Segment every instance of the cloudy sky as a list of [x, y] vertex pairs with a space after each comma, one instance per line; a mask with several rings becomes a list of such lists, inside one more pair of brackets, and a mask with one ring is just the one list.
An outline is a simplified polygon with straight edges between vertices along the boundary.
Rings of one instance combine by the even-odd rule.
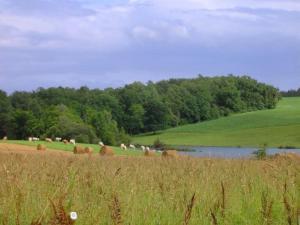
[[245, 74], [264, 82], [270, 83], [283, 90], [300, 87], [300, 0], [294, 0], [103, 0], [0, 0], [0, 89], [10, 92], [17, 90], [32, 90], [38, 87], [61, 86], [79, 87], [85, 85], [94, 88], [117, 87], [137, 80], [145, 82], [149, 80], [155, 81], [172, 77], [194, 77], [198, 74], [209, 75]]

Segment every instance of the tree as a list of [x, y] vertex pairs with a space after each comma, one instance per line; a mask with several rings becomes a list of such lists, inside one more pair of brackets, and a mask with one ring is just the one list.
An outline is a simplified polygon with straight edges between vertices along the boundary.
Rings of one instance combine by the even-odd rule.
[[[134, 134], [155, 131], [188, 123], [203, 121], [229, 115], [231, 113], [250, 111], [254, 110], [274, 108], [280, 98], [279, 90], [271, 86], [257, 81], [247, 76], [237, 77], [238, 76], [205, 77], [200, 75], [193, 79], [174, 79], [166, 80], [155, 83], [150, 81], [145, 84], [136, 82], [117, 89], [109, 88], [104, 90], [82, 87], [78, 89], [61, 87], [55, 88], [40, 88], [32, 92], [15, 92], [9, 96], [0, 91], [0, 136], [8, 135], [12, 137], [25, 138], [29, 135], [54, 137], [59, 136], [67, 138], [75, 138], [85, 142], [95, 142], [100, 138], [107, 144], [115, 144], [127, 139], [126, 133]], [[300, 90], [287, 93], [294, 96]]]
[[140, 104], [132, 104], [129, 109], [127, 122], [126, 125], [128, 130], [130, 134], [136, 134], [141, 132], [144, 127], [144, 120], [143, 122], [145, 111], [142, 105]]
[[14, 108], [22, 110], [28, 111], [31, 109], [30, 105], [31, 107], [32, 98], [33, 100], [31, 93], [25, 92], [14, 92], [10, 97], [11, 104]]
[[105, 143], [105, 144], [114, 145], [118, 142], [116, 137], [118, 133], [117, 122], [112, 119], [112, 115], [109, 111], [103, 110], [92, 115], [90, 123], [94, 127], [96, 131], [96, 135], [101, 139], [101, 141]]
[[129, 145], [131, 142], [131, 137], [125, 132], [124, 128], [120, 128], [118, 132], [116, 137], [117, 145], [119, 145], [123, 143], [124, 144]]
[[243, 110], [244, 106], [240, 97], [240, 93], [237, 88], [232, 82], [222, 79], [221, 79], [216, 92], [215, 99], [216, 104], [221, 108], [222, 112], [222, 114], [226, 116], [231, 112], [238, 112]]
[[4, 92], [0, 90], [0, 137], [2, 137], [8, 135], [11, 124], [11, 106], [8, 98], [5, 92]]
[[33, 135], [33, 129], [35, 122], [34, 116], [33, 116], [32, 112], [18, 109], [19, 110], [16, 110], [13, 116], [14, 132], [14, 136], [18, 139], [27, 139], [28, 137]]
[[167, 127], [168, 125], [168, 110], [165, 104], [164, 104], [160, 101], [157, 99], [149, 99], [149, 100], [145, 105], [145, 116], [144, 120], [145, 128], [146, 131], [155, 131], [163, 129]]

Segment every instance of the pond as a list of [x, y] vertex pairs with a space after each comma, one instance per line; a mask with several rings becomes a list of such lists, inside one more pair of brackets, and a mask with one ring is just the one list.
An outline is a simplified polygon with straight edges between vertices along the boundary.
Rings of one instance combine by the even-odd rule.
[[[211, 157], [232, 158], [238, 158], [249, 157], [254, 156], [253, 152], [259, 149], [257, 148], [247, 148], [241, 147], [243, 148], [235, 147], [202, 147], [198, 146], [194, 147], [186, 147], [185, 145], [184, 149], [187, 149], [192, 151], [180, 152], [180, 154], [198, 157]], [[300, 154], [300, 149], [286, 149], [268, 148], [267, 150], [267, 154], [269, 155], [273, 155], [277, 153], [287, 153], [292, 152]]]

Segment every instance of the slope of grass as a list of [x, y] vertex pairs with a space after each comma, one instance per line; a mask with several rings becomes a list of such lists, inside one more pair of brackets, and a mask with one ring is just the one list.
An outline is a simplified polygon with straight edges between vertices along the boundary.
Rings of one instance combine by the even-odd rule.
[[[55, 142], [49, 143], [42, 141], [32, 142], [21, 140], [10, 140], [5, 142], [10, 143], [23, 145], [30, 146], [36, 146], [39, 144], [44, 144], [48, 149], [59, 150], [67, 151], [72, 152], [74, 147], [72, 144], [65, 144], [61, 142]], [[138, 156], [143, 155], [143, 152], [140, 150], [129, 150], [125, 151], [118, 147], [112, 147], [116, 155], [133, 156]], [[100, 150], [100, 146], [99, 145], [91, 144], [84, 144], [78, 143], [79, 146], [87, 147], [91, 147], [94, 149], [94, 153], [99, 153]]]
[[299, 96], [294, 98], [285, 98], [280, 101], [276, 109], [270, 110], [265, 110], [238, 114], [227, 117], [195, 124], [187, 125], [178, 127], [164, 131], [157, 135], [141, 135], [134, 138], [134, 143], [151, 144], [158, 136], [162, 142], [173, 145], [216, 146], [247, 146], [256, 147], [266, 142], [270, 147], [289, 146], [295, 146], [300, 147], [300, 100]]
[[[79, 215], [75, 225], [108, 225], [115, 224], [154, 225], [204, 225], [213, 224], [242, 225], [268, 225], [299, 224], [300, 188], [299, 159], [295, 156], [290, 158], [281, 157], [265, 161], [249, 160], [233, 160], [190, 158], [172, 159], [137, 157], [116, 157], [112, 158], [90, 157], [80, 157], [71, 154], [66, 156], [38, 154], [5, 154], [0, 152], [0, 218], [0, 224], [7, 225], [16, 224], [69, 225], [68, 218], [69, 212], [74, 211]], [[55, 205], [56, 215], [54, 211], [51, 202]]]

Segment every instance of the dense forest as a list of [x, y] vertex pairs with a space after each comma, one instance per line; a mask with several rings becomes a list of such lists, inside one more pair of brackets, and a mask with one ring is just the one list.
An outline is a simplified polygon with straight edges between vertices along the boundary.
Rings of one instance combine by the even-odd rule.
[[233, 76], [213, 77], [214, 78], [199, 76], [194, 79], [176, 79], [164, 80], [156, 83], [150, 82], [146, 84], [136, 82], [117, 89], [109, 88], [104, 90], [82, 87], [78, 89], [58, 87], [45, 89], [40, 88], [32, 92], [15, 92], [9, 95], [0, 90], [0, 137], [6, 135], [11, 139], [25, 139], [30, 136], [47, 137], [75, 138], [77, 142], [87, 142], [94, 143], [100, 140], [107, 144], [115, 145], [121, 142], [129, 143], [130, 139], [128, 134], [132, 135], [147, 132], [152, 132], [180, 125], [209, 120], [228, 115], [232, 113], [274, 108], [280, 97], [280, 93], [276, 88], [259, 82], [246, 76], [240, 77]]
[[300, 88], [297, 90], [290, 90], [281, 92], [281, 95], [284, 97], [300, 97]]

